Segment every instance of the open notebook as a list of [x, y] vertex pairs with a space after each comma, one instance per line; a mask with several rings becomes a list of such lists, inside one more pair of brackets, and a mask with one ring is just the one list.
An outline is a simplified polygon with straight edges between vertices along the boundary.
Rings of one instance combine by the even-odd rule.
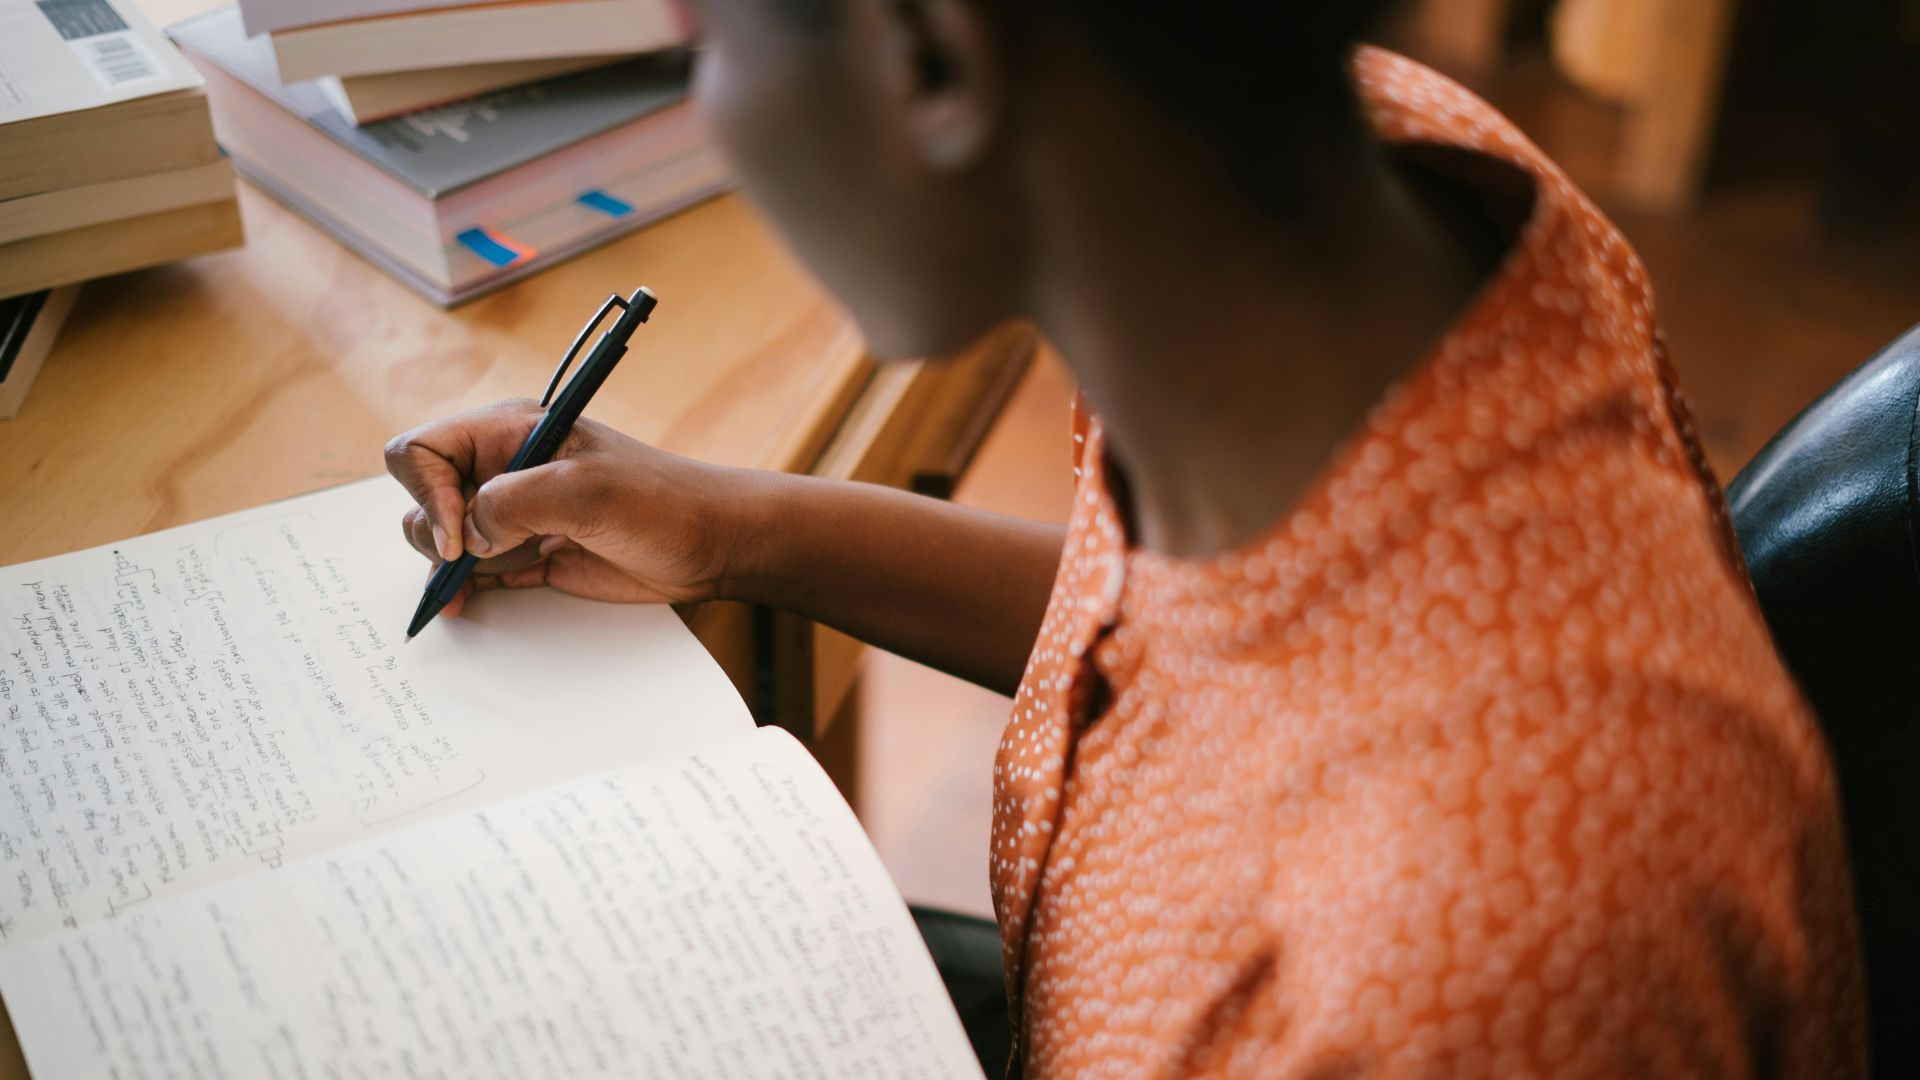
[[427, 569], [397, 538], [405, 493], [381, 479], [0, 572], [0, 993], [37, 1076], [294, 1075], [893, 1077], [980, 1075], [967, 1041], [905, 907], [849, 809], [804, 749], [777, 729], [756, 729], [729, 681], [669, 609], [592, 604], [543, 591], [496, 595], [400, 646]]

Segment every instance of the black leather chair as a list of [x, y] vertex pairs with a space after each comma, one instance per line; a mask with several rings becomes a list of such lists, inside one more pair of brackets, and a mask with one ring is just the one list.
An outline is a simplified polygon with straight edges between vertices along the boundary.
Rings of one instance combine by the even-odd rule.
[[1002, 965], [1001, 935], [994, 920], [916, 906], [909, 909], [949, 994], [984, 1073], [988, 1078], [1008, 1076], [1013, 1037]]
[[1920, 543], [1920, 328], [1916, 328], [1829, 390], [1776, 436], [1728, 487], [1728, 502], [1759, 600], [1778, 647], [1820, 717], [1839, 777], [1868, 971], [1875, 1076], [1920, 1078]]

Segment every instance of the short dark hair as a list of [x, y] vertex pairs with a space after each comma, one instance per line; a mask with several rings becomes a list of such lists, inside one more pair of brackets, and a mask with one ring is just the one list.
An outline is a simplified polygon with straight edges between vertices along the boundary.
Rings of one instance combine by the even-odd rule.
[[1131, 0], [1000, 0], [1036, 11], [1057, 13], [1133, 84], [1200, 123], [1253, 112], [1279, 122], [1276, 111], [1323, 107], [1325, 96], [1351, 97], [1345, 69], [1352, 48], [1381, 15], [1391, 0]]
[[[1130, 0], [983, 0], [996, 3], [1012, 18], [1055, 17], [1077, 32], [1133, 83], [1183, 112], [1200, 118], [1252, 107], [1272, 114], [1276, 97], [1289, 102], [1344, 86], [1343, 70], [1348, 52], [1394, 0]], [[837, 25], [845, 0], [767, 0], [769, 7], [796, 29], [822, 33]]]
[[1092, 47], [1144, 99], [1161, 107], [1180, 125], [1211, 146], [1249, 202], [1290, 221], [1317, 211], [1310, 176], [1317, 159], [1340, 143], [1359, 145], [1367, 133], [1348, 68], [1353, 48], [1385, 12], [1393, 0], [1051, 0], [999, 0], [1006, 5], [1028, 5], [1033, 13], [1051, 12]]
[[[1386, 0], [980, 0], [997, 6], [1015, 26], [1049, 22], [1077, 36], [1144, 98], [1214, 146], [1254, 199], [1283, 214], [1305, 210], [1287, 189], [1299, 162], [1291, 159], [1316, 138], [1299, 138], [1311, 127], [1313, 136], [1363, 133], [1347, 68], [1352, 49], [1394, 2]], [[765, 0], [793, 28], [813, 32], [829, 32], [850, 0]]]

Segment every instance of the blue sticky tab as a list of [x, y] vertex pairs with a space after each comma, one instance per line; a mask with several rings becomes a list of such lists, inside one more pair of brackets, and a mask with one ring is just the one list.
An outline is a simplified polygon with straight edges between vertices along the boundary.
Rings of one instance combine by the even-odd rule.
[[597, 189], [586, 192], [578, 197], [578, 202], [614, 217], [624, 216], [634, 211], [633, 205]]
[[456, 236], [456, 240], [483, 259], [496, 266], [506, 266], [518, 260], [522, 253], [499, 242], [485, 230], [477, 227], [463, 231]]

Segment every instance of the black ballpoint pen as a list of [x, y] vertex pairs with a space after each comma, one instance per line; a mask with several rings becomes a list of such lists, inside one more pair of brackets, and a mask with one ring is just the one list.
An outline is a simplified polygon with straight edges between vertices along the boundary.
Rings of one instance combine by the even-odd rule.
[[[626, 351], [628, 341], [639, 326], [647, 321], [659, 301], [649, 288], [641, 287], [629, 299], [611, 295], [581, 332], [559, 364], [540, 403], [548, 410], [535, 426], [504, 471], [515, 472], [547, 464], [570, 432], [575, 422]], [[441, 564], [432, 575], [405, 636], [410, 641], [456, 596], [478, 560], [472, 553], [463, 553], [458, 559]], [[622, 314], [600, 338], [565, 387], [554, 395], [571, 363], [594, 330], [615, 307], [624, 309]]]

